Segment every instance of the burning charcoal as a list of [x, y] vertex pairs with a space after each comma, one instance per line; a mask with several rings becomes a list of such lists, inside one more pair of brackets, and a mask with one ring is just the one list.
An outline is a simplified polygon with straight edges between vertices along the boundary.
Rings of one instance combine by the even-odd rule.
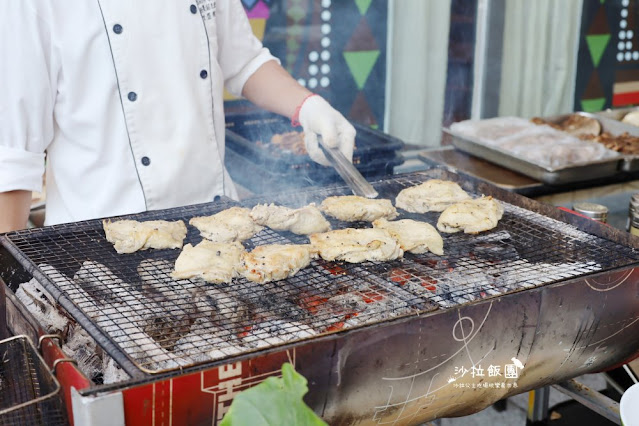
[[471, 252], [478, 257], [486, 260], [490, 262], [507, 262], [519, 260], [520, 256], [516, 248], [511, 243], [511, 234], [507, 231], [501, 231], [490, 234], [481, 235], [473, 240], [474, 246]]
[[349, 294], [351, 293], [331, 297], [327, 302], [338, 308], [336, 309], [345, 313], [360, 312], [366, 309], [366, 303], [362, 297], [362, 296], [355, 294]]
[[102, 349], [98, 347], [96, 343], [88, 334], [84, 329], [75, 323], [70, 329], [67, 340], [62, 347], [64, 353], [78, 362], [79, 369], [89, 378], [94, 379], [103, 373]]
[[192, 321], [189, 316], [189, 312], [178, 311], [177, 315], [172, 312], [167, 313], [167, 309], [147, 299], [132, 285], [125, 283], [117, 277], [105, 266], [96, 262], [86, 261], [74, 277], [81, 287], [94, 294], [99, 294], [101, 305], [117, 307], [118, 317], [113, 319], [114, 323], [125, 328], [132, 326], [139, 327], [146, 336], [151, 338], [164, 349], [171, 349], [177, 340], [187, 333]]
[[113, 359], [105, 355], [103, 361], [103, 383], [105, 384], [116, 383], [131, 379], [130, 377], [125, 371], [121, 369]]
[[[214, 359], [218, 359], [227, 356], [222, 350], [226, 350], [226, 352], [233, 353], [241, 352], [244, 348], [240, 345], [236, 336], [228, 331], [220, 328], [205, 318], [197, 318], [194, 323], [189, 334], [177, 341], [173, 351], [176, 356], [183, 357], [187, 357], [196, 362], [201, 362]], [[233, 352], [233, 348], [238, 349]]]
[[98, 314], [99, 306], [97, 300], [92, 297], [77, 283], [73, 280], [69, 279], [54, 268], [48, 265], [39, 265], [40, 269], [64, 291], [69, 299], [75, 304], [79, 306], [87, 315], [93, 317]]
[[288, 322], [284, 320], [273, 318], [259, 323], [253, 326], [243, 339], [244, 344], [249, 347], [256, 348], [265, 347], [279, 344], [293, 340], [297, 340], [314, 336], [316, 333], [309, 327], [297, 322]]
[[145, 319], [143, 329], [146, 334], [153, 339], [163, 348], [171, 351], [177, 341], [189, 332], [192, 321], [191, 319], [187, 317], [177, 318], [170, 314], [168, 315], [160, 315]]
[[54, 300], [35, 278], [21, 285], [16, 292], [16, 296], [42, 325], [50, 333], [60, 333], [65, 335], [70, 325], [70, 319], [60, 313]]
[[132, 321], [123, 321], [117, 322], [115, 309], [111, 308], [103, 312], [100, 316], [96, 318], [96, 324], [103, 329], [116, 344], [117, 344], [135, 360], [138, 364], [142, 364], [146, 369], [158, 369], [173, 368], [190, 364], [192, 361], [188, 359], [177, 357], [169, 352], [153, 339]]
[[375, 303], [367, 304], [366, 308], [356, 315], [350, 317], [345, 321], [345, 325], [352, 327], [366, 324], [372, 321], [383, 321], [403, 315], [411, 313], [412, 309], [404, 302], [396, 300], [389, 301], [385, 300]]
[[273, 315], [295, 321], [303, 321], [308, 319], [310, 315], [307, 311], [286, 299], [283, 295], [288, 295], [286, 291], [281, 289], [284, 281], [276, 283], [257, 284], [246, 280], [241, 280], [231, 288], [237, 293], [240, 299], [251, 306], [251, 311], [257, 316]]
[[205, 318], [219, 325], [223, 326], [232, 327], [236, 324], [247, 321], [249, 317], [249, 311], [247, 306], [235, 297], [223, 291], [212, 285], [205, 285], [192, 291], [190, 303], [195, 307], [196, 314], [198, 318]]
[[172, 314], [179, 316], [192, 314], [194, 309], [190, 301], [192, 291], [196, 288], [195, 284], [188, 280], [174, 280], [170, 275], [174, 265], [170, 262], [165, 260], [152, 260], [148, 259], [141, 262], [137, 269], [137, 271], [142, 281], [141, 289], [140, 290], [147, 299], [151, 300], [164, 308], [171, 309]]
[[136, 305], [136, 309], [144, 308], [144, 304], [138, 302], [143, 299], [140, 293], [112, 273], [110, 269], [100, 263], [92, 261], [85, 261], [81, 267], [74, 276], [74, 280], [87, 292], [100, 301], [105, 301], [109, 303], [128, 303]]

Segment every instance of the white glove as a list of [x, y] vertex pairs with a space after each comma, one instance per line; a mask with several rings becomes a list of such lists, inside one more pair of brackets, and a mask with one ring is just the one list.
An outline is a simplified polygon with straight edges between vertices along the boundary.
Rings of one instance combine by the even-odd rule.
[[299, 112], [299, 122], [303, 128], [306, 149], [311, 159], [320, 164], [327, 166], [331, 165], [325, 156], [318, 143], [318, 136], [322, 137], [325, 144], [332, 148], [338, 148], [347, 159], [352, 162], [355, 137], [356, 133], [355, 129], [346, 119], [325, 100], [318, 95], [314, 95], [307, 98], [303, 103]]

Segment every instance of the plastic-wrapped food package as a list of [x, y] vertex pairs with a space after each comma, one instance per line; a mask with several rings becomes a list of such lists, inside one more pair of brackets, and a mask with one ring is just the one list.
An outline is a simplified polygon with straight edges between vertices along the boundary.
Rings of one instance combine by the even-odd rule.
[[523, 131], [509, 137], [502, 138], [496, 141], [492, 145], [512, 155], [548, 169], [558, 169], [583, 163], [603, 160], [618, 156], [617, 152], [608, 149], [600, 143], [580, 139], [547, 126], [535, 126], [535, 128]]
[[523, 131], [535, 128], [535, 124], [526, 119], [515, 117], [498, 117], [494, 118], [481, 120], [467, 120], [455, 123], [450, 126], [451, 131], [456, 133], [475, 138], [487, 144], [492, 145], [497, 141], [503, 138], [511, 136]]

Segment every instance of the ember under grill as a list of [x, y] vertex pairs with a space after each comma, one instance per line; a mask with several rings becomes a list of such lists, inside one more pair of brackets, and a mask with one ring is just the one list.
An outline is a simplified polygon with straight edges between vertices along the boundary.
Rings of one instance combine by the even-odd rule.
[[[639, 256], [635, 249], [582, 231], [573, 226], [502, 200], [506, 213], [496, 229], [477, 235], [443, 234], [445, 256], [406, 254], [400, 261], [353, 264], [319, 260], [289, 279], [263, 285], [236, 278], [231, 284], [213, 285], [194, 280], [175, 281], [169, 277], [179, 250], [151, 250], [119, 256], [105, 238], [100, 221], [88, 221], [8, 234], [3, 242], [7, 249], [58, 301], [128, 374], [135, 377], [169, 371], [251, 352], [388, 320], [457, 306], [559, 281], [637, 264]], [[393, 200], [400, 190], [436, 176], [458, 180], [466, 189], [479, 195], [475, 187], [453, 175], [438, 170], [437, 176], [420, 173], [384, 179], [373, 184], [381, 197]], [[219, 202], [127, 216], [139, 220], [163, 219], [188, 221], [193, 216], [212, 214], [237, 204], [223, 199]], [[348, 194], [348, 188], [332, 187], [288, 194], [266, 200], [253, 200], [249, 203], [274, 202], [295, 207], [333, 195]], [[307, 238], [266, 229], [245, 243], [247, 248], [274, 243], [306, 243]], [[403, 213], [400, 218], [415, 218], [435, 224], [439, 213], [420, 215]], [[333, 228], [364, 227], [369, 224], [332, 221]], [[196, 244], [200, 239], [199, 232], [190, 226], [186, 242]]]

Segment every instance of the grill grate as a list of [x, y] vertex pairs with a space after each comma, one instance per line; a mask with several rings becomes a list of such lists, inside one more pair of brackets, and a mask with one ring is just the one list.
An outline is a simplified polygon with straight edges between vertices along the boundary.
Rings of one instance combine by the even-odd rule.
[[[573, 226], [502, 201], [506, 212], [496, 229], [478, 235], [444, 234], [444, 256], [406, 254], [403, 260], [352, 264], [319, 260], [290, 279], [262, 285], [238, 278], [230, 284], [210, 285], [194, 280], [173, 281], [169, 276], [179, 250], [150, 250], [119, 256], [106, 240], [99, 220], [17, 232], [10, 235], [10, 240], [36, 269], [47, 288], [56, 296], [66, 296], [79, 310], [71, 313], [82, 326], [90, 325], [89, 332], [129, 374], [157, 373], [268, 347], [402, 316], [448, 308], [464, 303], [636, 263], [639, 256], [632, 248], [581, 231]], [[188, 221], [192, 216], [213, 214], [235, 204], [222, 200], [217, 203], [185, 207], [130, 216], [141, 220], [163, 219]], [[328, 195], [349, 194], [347, 187], [331, 187], [251, 201], [273, 202], [293, 206], [320, 201]], [[436, 176], [421, 173], [381, 180], [374, 184], [381, 197], [393, 199], [400, 190]], [[293, 242], [308, 243], [306, 237], [266, 229], [244, 244], [249, 249], [264, 244]], [[436, 224], [438, 213], [418, 215], [404, 213], [399, 218], [413, 218]], [[200, 240], [198, 231], [190, 226], [186, 241], [196, 245]], [[332, 221], [333, 228], [370, 226], [364, 223], [347, 223]]]
[[24, 336], [16, 336], [0, 342], [0, 425], [23, 425], [27, 426], [38, 425], [54, 426], [67, 424], [59, 394], [60, 387], [58, 383], [53, 377], [29, 340]]

